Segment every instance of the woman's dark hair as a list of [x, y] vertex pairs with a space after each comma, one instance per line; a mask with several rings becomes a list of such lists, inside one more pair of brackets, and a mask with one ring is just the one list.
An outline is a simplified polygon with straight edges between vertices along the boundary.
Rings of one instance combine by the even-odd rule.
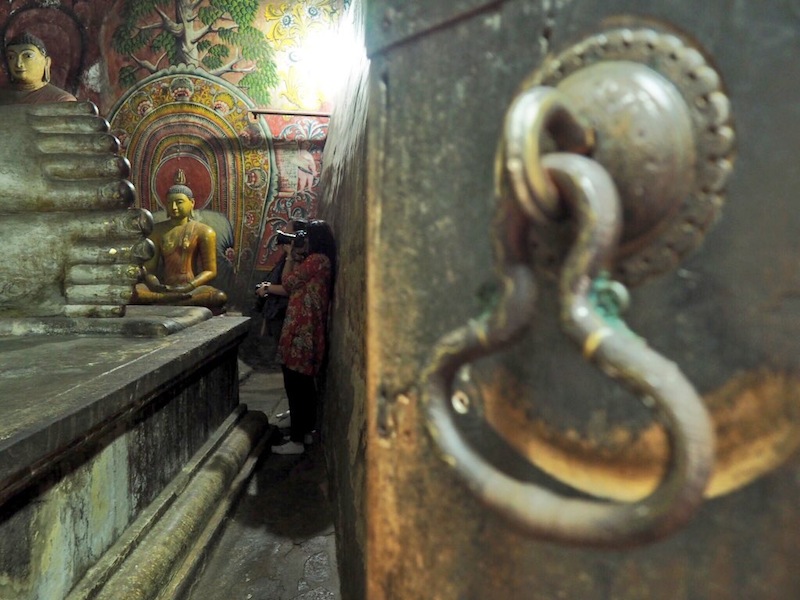
[[306, 228], [306, 232], [308, 239], [308, 254], [321, 253], [328, 257], [331, 263], [331, 268], [332, 278], [335, 278], [336, 268], [336, 244], [331, 227], [326, 221], [318, 219], [309, 222]]

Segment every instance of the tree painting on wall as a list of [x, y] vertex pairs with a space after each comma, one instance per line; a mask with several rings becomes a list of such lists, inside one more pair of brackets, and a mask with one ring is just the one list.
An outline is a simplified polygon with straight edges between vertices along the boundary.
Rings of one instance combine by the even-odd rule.
[[259, 0], [123, 0], [121, 8], [121, 23], [113, 34], [112, 43], [115, 50], [129, 59], [129, 63], [120, 68], [119, 83], [127, 89], [139, 80], [171, 65], [185, 64], [199, 68], [219, 77], [234, 76], [236, 82], [257, 104], [266, 105], [270, 103], [270, 91], [279, 83], [273, 51], [263, 34], [254, 25], [260, 4]]

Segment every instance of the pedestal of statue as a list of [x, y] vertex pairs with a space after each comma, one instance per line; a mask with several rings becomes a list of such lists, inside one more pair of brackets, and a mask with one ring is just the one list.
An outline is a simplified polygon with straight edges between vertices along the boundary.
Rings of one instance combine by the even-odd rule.
[[212, 317], [207, 309], [171, 307], [131, 307], [122, 319], [25, 319], [0, 321], [0, 529], [0, 597], [9, 600], [28, 598], [150, 598], [190, 569], [225, 512], [220, 510], [251, 466], [268, 425], [266, 416], [238, 403], [238, 347], [249, 329], [246, 317]]

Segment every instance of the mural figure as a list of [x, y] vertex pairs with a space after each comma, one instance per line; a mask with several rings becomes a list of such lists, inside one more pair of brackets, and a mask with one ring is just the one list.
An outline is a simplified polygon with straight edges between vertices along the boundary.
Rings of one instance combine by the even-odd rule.
[[311, 152], [305, 149], [300, 149], [297, 153], [295, 160], [297, 164], [298, 174], [298, 180], [297, 191], [310, 190], [314, 187], [315, 181], [318, 174], [315, 160]]
[[74, 95], [50, 83], [50, 70], [52, 58], [48, 55], [44, 41], [26, 31], [10, 39], [5, 46], [5, 58], [10, 80], [10, 85], [0, 91], [0, 104], [37, 104], [77, 100]]
[[[217, 277], [216, 234], [212, 228], [192, 218], [194, 195], [186, 181], [185, 172], [178, 170], [174, 185], [169, 188], [166, 200], [168, 220], [155, 224], [149, 239], [155, 244], [155, 254], [144, 266], [146, 272], [141, 283], [137, 284], [133, 304], [164, 304], [190, 306], [206, 306], [216, 313], [221, 312], [227, 301], [227, 295], [222, 291], [208, 284]], [[163, 281], [157, 276], [156, 272], [162, 273]], [[199, 272], [195, 275], [195, 266], [199, 267]]]

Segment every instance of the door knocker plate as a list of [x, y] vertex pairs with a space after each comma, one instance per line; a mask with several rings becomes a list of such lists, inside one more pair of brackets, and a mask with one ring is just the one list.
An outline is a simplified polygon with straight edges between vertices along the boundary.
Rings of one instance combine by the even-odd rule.
[[[588, 154], [612, 175], [620, 195], [625, 223], [612, 276], [629, 286], [674, 269], [684, 256], [698, 247], [717, 218], [724, 201], [724, 187], [733, 166], [734, 136], [729, 104], [720, 79], [701, 52], [673, 33], [664, 33], [651, 29], [621, 28], [593, 35], [548, 60], [523, 83], [522, 90], [541, 86], [554, 87], [568, 99], [574, 112], [593, 130], [593, 145]], [[568, 233], [551, 224], [533, 230], [532, 252], [536, 265], [554, 275], [570, 242]]]
[[[732, 167], [734, 134], [720, 79], [698, 51], [673, 34], [646, 29], [621, 28], [593, 36], [549, 61], [522, 86], [507, 111], [495, 164], [495, 212], [491, 229], [496, 271], [503, 288], [493, 308], [440, 338], [420, 376], [421, 400], [428, 418], [428, 430], [441, 456], [481, 501], [535, 537], [574, 544], [619, 548], [658, 540], [686, 524], [701, 504], [714, 466], [715, 432], [703, 400], [677, 364], [657, 352], [627, 326], [621, 315], [629, 299], [625, 287], [669, 270], [699, 244], [722, 204], [724, 185]], [[470, 412], [470, 398], [452, 386], [460, 370], [472, 362], [516, 344], [533, 324], [537, 292], [536, 269], [557, 279], [561, 330], [576, 344], [584, 358], [637, 397], [663, 427], [670, 451], [659, 484], [643, 498], [622, 504], [569, 497], [497, 468], [460, 428], [457, 416]]]

